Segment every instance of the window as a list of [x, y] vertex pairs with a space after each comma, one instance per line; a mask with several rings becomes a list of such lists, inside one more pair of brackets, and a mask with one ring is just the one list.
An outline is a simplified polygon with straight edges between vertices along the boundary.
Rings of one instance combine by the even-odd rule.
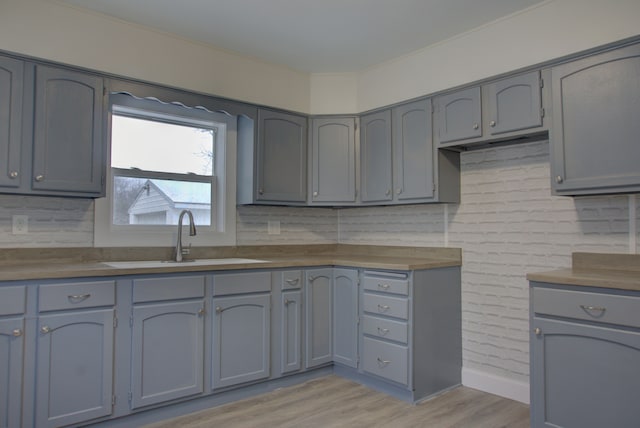
[[188, 238], [193, 245], [235, 245], [235, 119], [225, 114], [213, 113], [201, 108], [192, 108], [177, 104], [169, 104], [150, 99], [139, 99], [127, 94], [113, 94], [110, 98], [111, 109], [110, 150], [106, 199], [96, 200], [95, 246], [170, 246], [174, 245], [179, 214], [186, 209], [193, 213], [197, 231], [196, 237]]

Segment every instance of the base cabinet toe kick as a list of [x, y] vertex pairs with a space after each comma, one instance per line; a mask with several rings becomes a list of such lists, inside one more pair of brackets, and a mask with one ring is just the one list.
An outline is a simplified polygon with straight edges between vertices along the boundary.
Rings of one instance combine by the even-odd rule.
[[0, 428], [50, 428], [87, 425], [121, 427], [151, 423], [304, 381], [330, 373], [341, 375], [412, 403], [460, 384], [461, 368], [461, 335], [460, 270], [459, 266], [407, 271], [326, 266], [309, 268], [258, 269], [129, 275], [111, 277], [10, 281], [0, 282]]

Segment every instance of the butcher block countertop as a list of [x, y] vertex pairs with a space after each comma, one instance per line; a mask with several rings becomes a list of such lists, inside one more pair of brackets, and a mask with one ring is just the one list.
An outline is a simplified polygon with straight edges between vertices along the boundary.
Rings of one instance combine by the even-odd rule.
[[531, 273], [526, 276], [529, 281], [594, 287], [618, 289], [632, 291], [640, 291], [640, 254], [615, 254], [593, 253], [572, 253], [572, 268], [536, 273]]
[[263, 261], [259, 263], [221, 263], [217, 260], [215, 264], [166, 263], [151, 267], [128, 266], [124, 267], [112, 267], [105, 263], [117, 261], [171, 260], [174, 248], [44, 248], [6, 249], [0, 250], [0, 281], [110, 276], [144, 274], [260, 269], [325, 266], [339, 266], [391, 270], [418, 270], [457, 266], [461, 266], [461, 249], [454, 248], [379, 246], [332, 244], [314, 245], [244, 246], [238, 247], [194, 247], [185, 259], [210, 259], [233, 258], [256, 259]]

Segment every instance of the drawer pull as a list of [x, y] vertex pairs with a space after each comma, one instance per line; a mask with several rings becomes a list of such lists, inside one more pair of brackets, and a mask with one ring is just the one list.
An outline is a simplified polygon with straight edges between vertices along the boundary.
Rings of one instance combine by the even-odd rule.
[[293, 300], [285, 299], [284, 304], [286, 306], [288, 306], [290, 304], [295, 303], [295, 300]]
[[389, 284], [384, 284], [378, 283], [378, 288], [380, 288], [384, 290], [388, 290], [390, 288]]
[[72, 303], [79, 303], [86, 300], [91, 297], [91, 294], [81, 294], [79, 295], [70, 295], [68, 296], [68, 300]]
[[390, 364], [392, 362], [389, 360], [384, 360], [379, 357], [377, 359], [378, 364], [380, 367], [384, 367]]
[[296, 279], [287, 279], [284, 281], [288, 282], [286, 283], [292, 286], [297, 285], [299, 281], [299, 278], [294, 278]]
[[12, 331], [12, 335], [15, 337], [19, 337], [23, 335], [23, 331], [20, 329], [15, 329]]
[[581, 308], [590, 315], [594, 317], [599, 317], [603, 316], [606, 310], [606, 308], [605, 307], [601, 307], [588, 305], [580, 305]]
[[383, 336], [384, 336], [389, 333], [390, 330], [387, 328], [382, 328], [378, 327], [377, 329], [379, 334]]
[[378, 304], [377, 306], [379, 311], [381, 312], [385, 312], [389, 310], [390, 308], [390, 306], [388, 305], [382, 305]]

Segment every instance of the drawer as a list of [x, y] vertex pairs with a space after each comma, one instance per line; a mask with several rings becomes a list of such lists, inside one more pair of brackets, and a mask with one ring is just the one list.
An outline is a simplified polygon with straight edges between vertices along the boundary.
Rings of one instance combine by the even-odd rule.
[[271, 276], [270, 272], [241, 272], [243, 273], [223, 274], [216, 274], [214, 278], [213, 296], [253, 293], [260, 292], [267, 292], [271, 290]]
[[282, 272], [282, 277], [281, 288], [282, 290], [295, 289], [299, 289], [302, 284], [302, 270], [296, 270], [294, 271], [286, 271]]
[[397, 294], [407, 296], [409, 293], [409, 280], [404, 274], [399, 277], [392, 277], [384, 275], [365, 275], [364, 280], [364, 289], [367, 290], [374, 291]]
[[535, 313], [613, 324], [640, 328], [640, 297], [635, 297], [567, 290], [552, 289], [533, 287], [533, 309]]
[[26, 286], [10, 286], [8, 287], [0, 287], [0, 316], [22, 314], [25, 312], [26, 298]]
[[363, 345], [362, 362], [364, 371], [404, 385], [408, 385], [408, 375], [409, 371], [408, 362], [408, 348], [405, 346], [393, 344], [365, 337], [363, 341]]
[[363, 306], [364, 311], [369, 313], [383, 315], [407, 320], [409, 312], [409, 304], [407, 298], [395, 297], [383, 295], [377, 295], [368, 293], [364, 293]]
[[365, 315], [363, 318], [363, 333], [369, 335], [406, 344], [408, 343], [408, 324], [405, 322], [394, 321], [377, 317]]
[[133, 303], [174, 300], [196, 298], [203, 298], [205, 294], [205, 277], [201, 275], [193, 276], [165, 277], [137, 279], [133, 281]]
[[39, 311], [42, 312], [60, 310], [77, 309], [104, 306], [113, 306], [115, 303], [115, 281], [92, 281], [85, 282], [54, 284], [44, 284], [39, 287]]

